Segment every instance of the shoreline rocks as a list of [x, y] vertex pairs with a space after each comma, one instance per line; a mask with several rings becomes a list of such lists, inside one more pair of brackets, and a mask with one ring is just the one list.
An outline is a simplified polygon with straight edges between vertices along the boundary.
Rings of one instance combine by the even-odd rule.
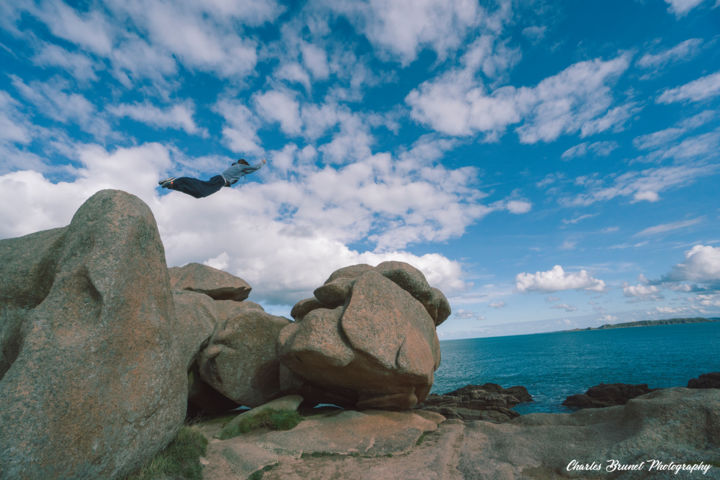
[[[420, 412], [350, 412], [318, 415], [305, 420], [292, 430], [284, 432], [261, 431], [224, 441], [210, 441], [204, 480], [232, 478], [232, 474], [244, 479], [261, 470], [263, 480], [335, 479], [360, 480], [375, 478], [408, 478], [428, 480], [496, 479], [517, 480], [547, 480], [561, 478], [608, 478], [607, 462], [616, 461], [621, 465], [637, 465], [648, 459], [657, 459], [667, 464], [700, 464], [706, 471], [695, 473], [703, 478], [719, 478], [720, 472], [720, 391], [715, 389], [688, 389], [680, 387], [660, 390], [632, 399], [625, 405], [596, 409], [587, 409], [567, 414], [526, 414], [508, 422], [498, 423], [479, 420], [463, 422], [455, 419], [429, 423], [409, 416]], [[645, 478], [679, 478], [672, 470], [649, 472], [647, 461], [643, 469], [615, 471], [610, 478], [622, 480]], [[572, 465], [590, 465], [597, 462], [601, 471], [575, 470]]]
[[439, 413], [446, 417], [467, 421], [476, 420], [483, 420], [495, 422], [503, 422], [508, 421], [521, 415], [510, 409], [521, 403], [534, 401], [525, 387], [519, 386], [504, 388], [499, 385], [491, 383], [487, 383], [483, 385], [468, 385], [454, 391], [439, 395], [431, 393], [418, 408]]
[[700, 389], [713, 388], [720, 389], [720, 372], [710, 372], [712, 373], [702, 374], [696, 379], [694, 378], [689, 381], [687, 387], [689, 388]]
[[648, 388], [647, 384], [632, 385], [620, 383], [610, 384], [602, 384], [591, 387], [583, 394], [578, 394], [567, 397], [562, 405], [573, 408], [600, 408], [618, 405], [624, 405], [631, 399], [651, 392], [657, 390]]

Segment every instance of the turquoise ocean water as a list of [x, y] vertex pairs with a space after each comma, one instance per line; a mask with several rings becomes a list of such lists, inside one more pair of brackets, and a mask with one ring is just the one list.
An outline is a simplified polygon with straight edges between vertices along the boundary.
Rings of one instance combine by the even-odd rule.
[[720, 370], [720, 322], [613, 329], [441, 341], [442, 361], [436, 373], [432, 393], [444, 393], [469, 384], [497, 383], [504, 387], [519, 385], [525, 386], [535, 401], [514, 407], [520, 413], [543, 412], [569, 412], [561, 403], [570, 394], [583, 393], [591, 386], [601, 383], [646, 383], [652, 388], [686, 386], [689, 380], [702, 374]]

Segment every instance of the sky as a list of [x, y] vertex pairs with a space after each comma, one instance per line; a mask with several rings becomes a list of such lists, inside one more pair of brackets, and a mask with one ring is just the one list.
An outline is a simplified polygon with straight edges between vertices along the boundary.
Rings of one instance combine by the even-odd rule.
[[[0, 7], [0, 239], [67, 225], [78, 207], [99, 189], [115, 188], [137, 195], [149, 205], [157, 221], [170, 267], [198, 261], [240, 276], [254, 287], [250, 298], [270, 312], [288, 317], [293, 303], [308, 297], [338, 267], [397, 259], [412, 264], [448, 296], [454, 314], [437, 330], [441, 339], [536, 333], [638, 320], [720, 314], [720, 0], [491, 0], [309, 0], [305, 1], [193, 0], [13, 0]], [[159, 188], [157, 181], [171, 175], [210, 178], [240, 157], [269, 164], [236, 185], [201, 200]]]

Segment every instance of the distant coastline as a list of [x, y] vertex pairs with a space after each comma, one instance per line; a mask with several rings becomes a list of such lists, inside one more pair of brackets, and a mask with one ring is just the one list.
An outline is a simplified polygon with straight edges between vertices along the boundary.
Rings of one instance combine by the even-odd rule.
[[720, 318], [716, 317], [709, 318], [701, 317], [694, 317], [690, 318], [675, 318], [660, 320], [646, 320], [613, 324], [605, 324], [599, 327], [592, 327], [571, 329], [566, 331], [570, 332], [594, 330], [599, 330], [623, 328], [628, 328], [652, 326], [665, 325], [698, 323], [715, 322], [720, 321]]

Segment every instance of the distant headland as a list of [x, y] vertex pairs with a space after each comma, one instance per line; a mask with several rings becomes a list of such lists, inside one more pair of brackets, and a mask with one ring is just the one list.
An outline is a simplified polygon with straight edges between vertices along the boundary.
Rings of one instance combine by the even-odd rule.
[[714, 322], [720, 321], [720, 318], [716, 317], [709, 318], [701, 317], [694, 317], [690, 318], [675, 318], [659, 320], [645, 320], [630, 322], [611, 324], [605, 324], [599, 327], [576, 328], [568, 331], [572, 332], [577, 331], [600, 330], [608, 329], [627, 328], [653, 326], [663, 325], [684, 324]]

